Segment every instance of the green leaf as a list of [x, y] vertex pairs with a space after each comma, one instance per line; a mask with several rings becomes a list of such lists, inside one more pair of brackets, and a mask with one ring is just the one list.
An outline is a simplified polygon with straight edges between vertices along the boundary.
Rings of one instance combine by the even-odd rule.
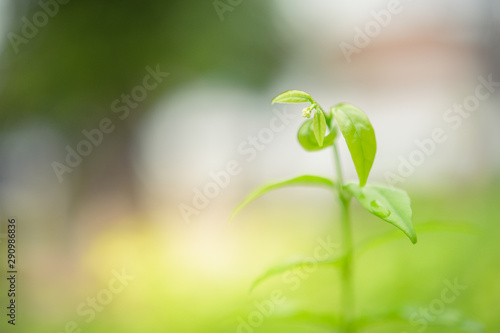
[[335, 329], [335, 333], [339, 325], [340, 321], [338, 317], [330, 313], [319, 312], [316, 310], [312, 310], [302, 309], [303, 305], [288, 302], [284, 305], [276, 308], [276, 310], [270, 315], [269, 320], [282, 321], [288, 323], [295, 322], [303, 325], [306, 324], [324, 328]]
[[333, 115], [345, 139], [358, 175], [360, 186], [365, 185], [375, 158], [376, 150], [376, 140], [373, 128], [367, 116], [359, 108], [347, 103], [341, 103], [332, 108]]
[[403, 190], [378, 186], [369, 185], [361, 187], [354, 183], [344, 185], [344, 189], [354, 196], [361, 204], [364, 208], [374, 215], [392, 224], [404, 232], [414, 244], [417, 242], [417, 236], [413, 225], [412, 218], [411, 202], [407, 193]]
[[315, 137], [320, 147], [324, 145], [323, 144], [326, 132], [326, 121], [324, 113], [320, 110], [316, 109], [313, 120], [313, 128]]
[[332, 145], [336, 137], [337, 131], [336, 127], [333, 128], [327, 136], [325, 136], [322, 147], [320, 146], [315, 136], [313, 126], [313, 119], [309, 119], [303, 123], [299, 129], [297, 136], [299, 142], [304, 149], [308, 151], [317, 151], [328, 147]]
[[316, 265], [321, 266], [337, 266], [341, 263], [345, 256], [340, 256], [334, 258], [318, 261], [313, 263], [309, 260], [305, 260], [303, 259], [292, 261], [274, 266], [258, 277], [253, 283], [250, 289], [252, 291], [263, 282], [272, 277], [276, 275], [281, 274], [288, 271], [305, 267], [314, 266]]
[[277, 182], [264, 185], [256, 189], [247, 196], [244, 201], [239, 204], [232, 213], [230, 219], [232, 220], [238, 213], [242, 209], [247, 205], [259, 197], [268, 192], [272, 190], [277, 189], [288, 186], [302, 186], [307, 185], [322, 186], [331, 188], [335, 185], [331, 180], [323, 177], [309, 175], [305, 175], [284, 181]]
[[[420, 236], [422, 233], [441, 232], [451, 232], [472, 235], [477, 236], [480, 232], [479, 226], [471, 223], [463, 222], [446, 222], [434, 221], [432, 222], [419, 223], [414, 225], [416, 231]], [[391, 231], [368, 238], [358, 245], [355, 250], [356, 256], [360, 256], [378, 246], [382, 245], [405, 236], [396, 230], [395, 231]]]
[[312, 103], [313, 101], [310, 95], [305, 92], [297, 90], [290, 90], [285, 92], [284, 92], [275, 97], [272, 101], [272, 104], [279, 103], [301, 103], [310, 102]]

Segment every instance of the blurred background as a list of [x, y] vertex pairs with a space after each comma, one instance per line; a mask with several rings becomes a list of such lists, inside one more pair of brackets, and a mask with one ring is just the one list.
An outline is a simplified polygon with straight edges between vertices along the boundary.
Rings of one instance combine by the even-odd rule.
[[[2, 312], [1, 332], [332, 332], [327, 315], [339, 312], [339, 278], [337, 270], [328, 267], [274, 277], [251, 293], [248, 289], [255, 278], [271, 266], [287, 260], [313, 256], [321, 238], [339, 242], [338, 207], [330, 192], [299, 188], [274, 192], [253, 203], [229, 224], [231, 211], [251, 189], [262, 183], [309, 173], [334, 177], [331, 150], [307, 153], [296, 142], [296, 132], [302, 122], [300, 106], [270, 105], [271, 98], [288, 89], [307, 90], [325, 109], [345, 100], [365, 110], [377, 133], [378, 151], [369, 181], [401, 187], [411, 195], [415, 225], [423, 230], [415, 246], [402, 236], [369, 250], [355, 262], [356, 315], [379, 318], [375, 325], [367, 325], [361, 332], [500, 332], [499, 235], [500, 165], [499, 133], [500, 5], [494, 0], [310, 1], [192, 1], [0, 0], [0, 238], [2, 276], [6, 275], [6, 218], [16, 217], [18, 226], [18, 309], [16, 327], [11, 326]], [[392, 226], [363, 211], [359, 204], [352, 202], [355, 244], [392, 231]], [[466, 287], [440, 309], [442, 291], [455, 281]], [[356, 175], [345, 144], [340, 145], [345, 178], [356, 181]], [[277, 289], [284, 300], [270, 311], [259, 310]], [[7, 307], [7, 280], [0, 279], [1, 311]]]

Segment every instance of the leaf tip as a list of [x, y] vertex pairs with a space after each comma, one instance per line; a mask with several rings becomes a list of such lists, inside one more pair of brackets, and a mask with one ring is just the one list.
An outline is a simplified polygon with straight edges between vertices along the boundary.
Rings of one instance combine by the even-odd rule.
[[417, 242], [417, 238], [416, 234], [413, 234], [410, 238], [410, 239], [412, 243], [412, 244], [416, 244]]

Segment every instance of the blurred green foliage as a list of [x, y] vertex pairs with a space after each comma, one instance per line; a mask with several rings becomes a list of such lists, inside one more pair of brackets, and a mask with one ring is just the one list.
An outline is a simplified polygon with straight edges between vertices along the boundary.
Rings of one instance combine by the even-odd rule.
[[[15, 53], [7, 39], [0, 57], [0, 123], [5, 127], [21, 121], [41, 119], [59, 125], [70, 134], [99, 119], [109, 112], [111, 102], [142, 82], [146, 66], [154, 67], [159, 63], [162, 70], [171, 74], [167, 81], [142, 104], [142, 110], [155, 103], [158, 98], [176, 86], [201, 76], [220, 78], [252, 88], [263, 88], [275, 71], [282, 51], [274, 38], [272, 11], [266, 1], [247, 1], [226, 14], [222, 22], [210, 1], [119, 1], [75, 0], [60, 6], [59, 11], [28, 43], [19, 45], [19, 52]], [[38, 0], [22, 1], [11, 0], [10, 7], [12, 13], [8, 30], [22, 36], [23, 16], [32, 22], [34, 13], [41, 11]]]

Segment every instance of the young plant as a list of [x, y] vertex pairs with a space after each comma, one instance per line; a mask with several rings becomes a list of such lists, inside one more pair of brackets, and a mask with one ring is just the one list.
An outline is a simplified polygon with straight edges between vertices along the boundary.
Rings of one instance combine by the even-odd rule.
[[[370, 213], [400, 229], [409, 239], [414, 244], [418, 241], [412, 221], [412, 212], [409, 197], [405, 191], [366, 183], [374, 161], [376, 150], [376, 142], [374, 130], [367, 116], [359, 108], [347, 103], [336, 104], [327, 114], [320, 105], [306, 92], [295, 90], [283, 92], [273, 99], [271, 103], [311, 103], [301, 111], [304, 118], [312, 118], [305, 121], [298, 130], [298, 141], [306, 151], [318, 151], [331, 146], [333, 150], [335, 171], [337, 176], [335, 180], [317, 176], [306, 175], [287, 180], [266, 185], [255, 190], [234, 210], [231, 219], [245, 206], [268, 191], [283, 187], [300, 185], [329, 187], [337, 193], [340, 206], [341, 236], [341, 253], [339, 257], [328, 260], [322, 263], [340, 266], [341, 274], [341, 310], [336, 325], [344, 333], [354, 333], [357, 329], [357, 319], [354, 314], [352, 272], [354, 256], [349, 209], [350, 200], [354, 197]], [[357, 173], [359, 181], [344, 183], [337, 146], [338, 128], [344, 137]], [[256, 280], [254, 287], [272, 275], [306, 265], [303, 261], [281, 266], [272, 269]]]

